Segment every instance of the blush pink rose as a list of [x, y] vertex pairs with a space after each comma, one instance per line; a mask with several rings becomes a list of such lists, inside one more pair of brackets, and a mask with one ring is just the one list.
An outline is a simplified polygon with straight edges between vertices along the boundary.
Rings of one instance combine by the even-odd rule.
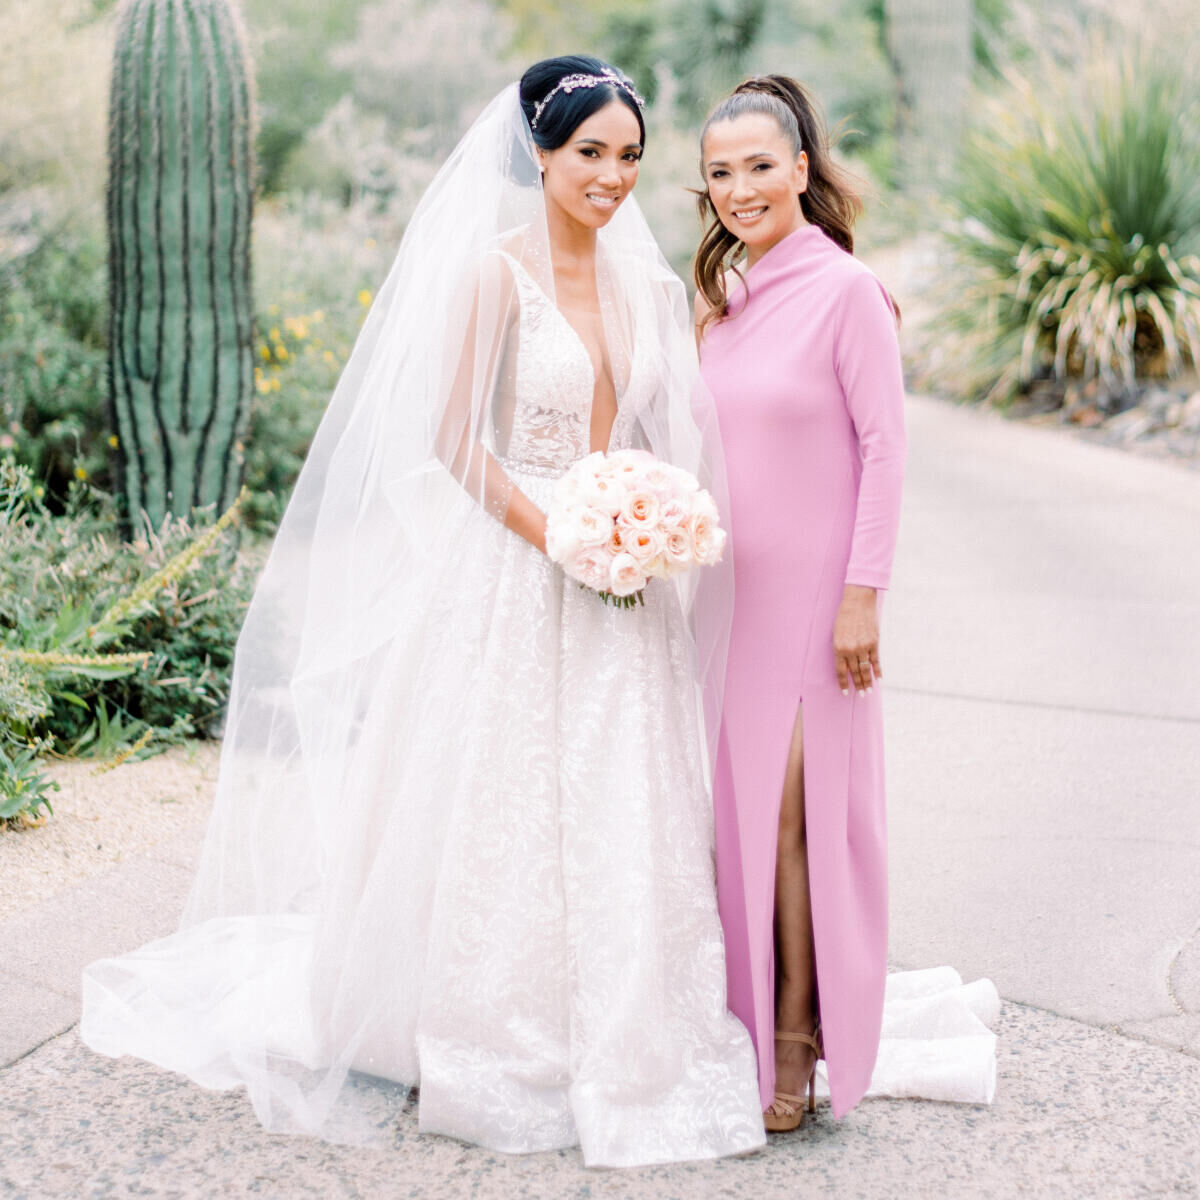
[[623, 552], [614, 556], [611, 562], [609, 588], [614, 596], [623, 597], [632, 595], [642, 589], [647, 582], [641, 566], [631, 554]]
[[653, 528], [659, 520], [660, 502], [653, 492], [639, 488], [628, 492], [623, 500], [619, 516], [623, 522], [633, 528]]
[[664, 537], [654, 528], [642, 529], [633, 528], [622, 532], [622, 545], [625, 551], [643, 565], [663, 552], [664, 546]]
[[668, 562], [673, 566], [680, 568], [684, 568], [691, 565], [695, 552], [691, 533], [686, 524], [669, 528], [665, 531], [663, 552]]

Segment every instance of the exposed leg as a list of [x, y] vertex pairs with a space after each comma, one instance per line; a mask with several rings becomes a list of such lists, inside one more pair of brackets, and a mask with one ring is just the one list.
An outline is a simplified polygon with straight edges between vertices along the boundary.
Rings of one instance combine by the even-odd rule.
[[[798, 710], [790, 746], [781, 803], [777, 855], [775, 913], [777, 996], [776, 1001], [776, 1030], [813, 1035], [817, 1022], [817, 982], [808, 870], [803, 767], [803, 713]], [[776, 1045], [776, 1090], [793, 1095], [802, 1095], [815, 1065], [815, 1052], [804, 1044], [777, 1040]]]

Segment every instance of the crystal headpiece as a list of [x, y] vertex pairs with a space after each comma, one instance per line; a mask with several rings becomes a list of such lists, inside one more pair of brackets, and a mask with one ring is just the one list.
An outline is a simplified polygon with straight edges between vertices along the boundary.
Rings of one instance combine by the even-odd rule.
[[564, 77], [548, 92], [536, 106], [530, 122], [531, 129], [535, 129], [544, 110], [554, 96], [561, 91], [569, 94], [578, 88], [592, 88], [608, 84], [622, 88], [632, 98], [639, 108], [644, 107], [644, 100], [638, 93], [631, 82], [610, 69], [605, 68], [600, 74], [573, 74]]

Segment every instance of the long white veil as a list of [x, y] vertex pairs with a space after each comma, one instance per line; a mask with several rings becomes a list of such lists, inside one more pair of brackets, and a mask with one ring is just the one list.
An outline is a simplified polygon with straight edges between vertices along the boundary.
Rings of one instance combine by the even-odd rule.
[[[514, 486], [504, 467], [511, 332], [520, 310], [504, 257], [515, 259], [551, 299], [555, 293], [543, 196], [532, 137], [513, 84], [494, 99], [454, 150], [417, 208], [321, 424], [270, 553], [239, 639], [215, 805], [197, 877], [178, 933], [129, 955], [95, 964], [85, 972], [82, 1034], [90, 1046], [106, 1054], [133, 1053], [215, 1087], [244, 1085], [267, 1128], [361, 1138], [348, 1078], [396, 997], [393, 992], [418, 983], [381, 977], [377, 1001], [343, 1005], [337, 978], [314, 978], [313, 939], [338, 935], [327, 919], [349, 864], [371, 851], [372, 805], [405, 803], [405, 794], [364, 795], [356, 760], [364, 721], [381, 692], [381, 667], [397, 639], [418, 638], [435, 600], [441, 614], [471, 607], [470, 572], [457, 569], [464, 527], [504, 518]], [[714, 407], [699, 381], [685, 291], [663, 257], [631, 197], [601, 233], [598, 272], [608, 346], [618, 378], [619, 422], [632, 442], [698, 474], [728, 515]], [[703, 713], [712, 762], [732, 598], [731, 564], [685, 576], [678, 593], [695, 635], [697, 713]], [[445, 738], [447, 755], [455, 754], [452, 710], [397, 720], [397, 737]], [[416, 1083], [416, 1063], [399, 1071], [401, 1083]]]

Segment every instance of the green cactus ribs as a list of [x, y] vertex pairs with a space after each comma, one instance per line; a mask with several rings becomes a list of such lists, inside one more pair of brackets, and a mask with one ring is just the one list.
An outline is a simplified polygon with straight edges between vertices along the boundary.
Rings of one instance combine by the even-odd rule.
[[201, 505], [230, 506], [240, 487], [244, 435], [252, 396], [253, 310], [250, 277], [250, 234], [253, 199], [253, 81], [242, 25], [231, 0], [125, 0], [118, 22], [110, 104], [108, 209], [110, 302], [109, 401], [119, 443], [117, 476], [131, 526], [143, 518], [156, 527], [168, 513], [185, 516]]

